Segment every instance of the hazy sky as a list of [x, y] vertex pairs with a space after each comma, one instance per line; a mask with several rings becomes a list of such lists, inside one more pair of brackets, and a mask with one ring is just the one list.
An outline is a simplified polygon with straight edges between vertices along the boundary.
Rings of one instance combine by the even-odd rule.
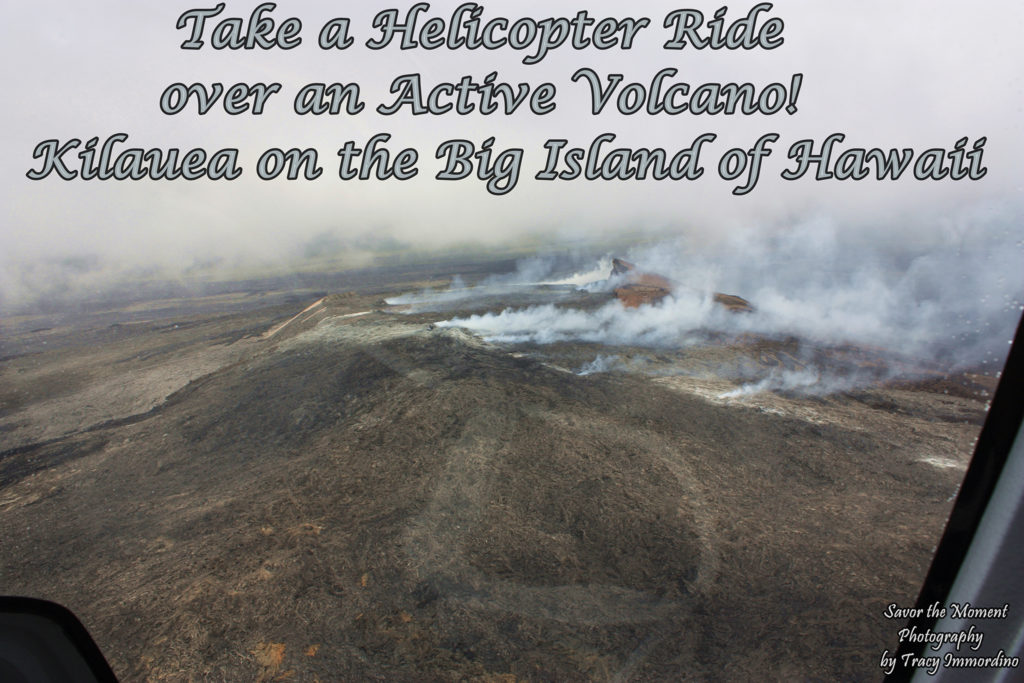
[[[1014, 2], [960, 3], [929, 0], [840, 2], [781, 1], [761, 17], [784, 19], [784, 44], [775, 50], [664, 50], [664, 16], [676, 8], [699, 8], [709, 19], [721, 3], [485, 2], [482, 18], [572, 16], [585, 8], [591, 17], [648, 17], [652, 24], [641, 30], [631, 51], [556, 48], [538, 65], [523, 65], [527, 50], [368, 50], [373, 15], [393, 6], [403, 15], [411, 3], [280, 2], [269, 17], [302, 19], [302, 46], [289, 50], [181, 50], [188, 32], [174, 28], [180, 13], [210, 3], [40, 0], [14, 4], [5, 11], [2, 188], [3, 221], [0, 230], [0, 284], [7, 298], [18, 299], [41, 272], [34, 264], [80, 256], [113, 269], [139, 265], [174, 269], [221, 257], [228, 263], [291, 258], [315, 235], [377, 235], [429, 246], [463, 240], [498, 241], [526, 232], [577, 234], [626, 228], [656, 228], [711, 235], [817, 214], [891, 238], [894, 224], [910, 239], [926, 239], [938, 216], [976, 213], [979, 206], [999, 205], [1019, 214], [1024, 180], [1024, 47], [1024, 5]], [[235, 181], [64, 181], [53, 175], [39, 182], [26, 179], [26, 172], [41, 165], [32, 151], [44, 139], [101, 138], [120, 132], [130, 135], [123, 147], [240, 148], [243, 177]], [[646, 84], [664, 66], [680, 72], [667, 83], [749, 82], [761, 87], [803, 73], [798, 113], [766, 116], [622, 115], [611, 104], [601, 116], [591, 116], [588, 87], [569, 78], [581, 66]], [[847, 134], [837, 151], [855, 147], [952, 147], [959, 138], [986, 139], [983, 181], [916, 182], [908, 172], [899, 182], [779, 180], [789, 146], [803, 137], [821, 140], [833, 131]], [[605, 131], [618, 135], [615, 145], [680, 149], [704, 132], [719, 135], [702, 156], [705, 176], [697, 181], [532, 181], [544, 163], [543, 141], [561, 137], [582, 148]], [[513, 115], [377, 115], [394, 77], [419, 72], [426, 87], [467, 75], [479, 80], [493, 70], [499, 81], [555, 84], [557, 111], [538, 117], [524, 107]], [[519, 185], [506, 196], [492, 197], [475, 177], [457, 182], [437, 182], [436, 145], [459, 136], [479, 144], [491, 135], [496, 149], [525, 148]], [[160, 112], [159, 97], [169, 84], [279, 82], [283, 90], [269, 99], [265, 115], [229, 115], [219, 106], [202, 117], [192, 108], [171, 117]], [[379, 131], [392, 134], [388, 149], [418, 148], [420, 176], [410, 181], [340, 181], [336, 151], [348, 139], [361, 146]], [[755, 191], [737, 198], [715, 171], [719, 155], [732, 146], [748, 146], [769, 131], [780, 135]], [[358, 115], [297, 116], [291, 102], [301, 85], [316, 81], [360, 84], [366, 109]], [[324, 173], [313, 181], [257, 180], [254, 161], [272, 146], [317, 148]], [[352, 48], [325, 52], [315, 44], [320, 25], [335, 15], [351, 17]], [[248, 16], [257, 3], [228, 1], [219, 19]], [[421, 18], [450, 17], [458, 2], [434, 2]], [[745, 16], [752, 3], [729, 3], [727, 24]], [[76, 169], [74, 151], [64, 159]]]

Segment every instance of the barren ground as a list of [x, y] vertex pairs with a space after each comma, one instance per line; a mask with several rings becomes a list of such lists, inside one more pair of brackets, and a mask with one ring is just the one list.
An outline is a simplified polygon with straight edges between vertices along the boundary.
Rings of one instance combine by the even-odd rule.
[[[433, 327], [451, 312], [404, 314], [382, 303], [382, 294], [422, 287], [438, 274], [403, 272], [404, 282], [382, 280], [321, 302], [318, 291], [228, 306], [201, 299], [159, 302], [44, 325], [28, 318], [7, 320], [0, 373], [0, 582], [3, 592], [57, 600], [79, 615], [123, 680], [653, 681], [698, 680], [876, 680], [881, 651], [894, 648], [898, 625], [882, 618], [888, 603], [913, 603], [977, 436], [994, 380], [978, 373], [947, 376], [929, 367], [909, 379], [823, 396], [771, 393], [728, 396], [755, 369], [795, 363], [794, 340], [730, 339], [682, 350], [609, 349], [581, 344], [512, 348], [486, 343], [461, 330]], [[615, 353], [648, 369], [579, 375], [571, 371], [603, 353]], [[866, 349], [821, 349], [836, 362], [870, 365], [875, 357]]]

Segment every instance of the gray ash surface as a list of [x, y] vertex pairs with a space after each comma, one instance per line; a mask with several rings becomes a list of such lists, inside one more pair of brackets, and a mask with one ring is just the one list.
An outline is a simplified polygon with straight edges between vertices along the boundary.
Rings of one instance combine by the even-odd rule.
[[[946, 375], [925, 367], [917, 377], [818, 396], [784, 392], [736, 393], [751, 376], [723, 371], [801, 359], [791, 340], [721, 339], [683, 350], [621, 349], [567, 342], [547, 348], [489, 344], [461, 330], [433, 326], [452, 312], [397, 313], [381, 301], [391, 286], [293, 303], [213, 314], [197, 299], [194, 309], [118, 322], [95, 318], [33, 334], [27, 320], [7, 342], [18, 349], [0, 363], [0, 570], [5, 592], [57, 600], [79, 615], [123, 680], [653, 681], [696, 680], [876, 680], [881, 651], [894, 648], [898, 625], [882, 617], [888, 603], [913, 603], [971, 452], [994, 380], [978, 374]], [[572, 371], [602, 352], [637, 359], [652, 373], [620, 369], [583, 376]], [[815, 348], [839, 364], [871, 364], [871, 351]], [[38, 343], [47, 334], [65, 341], [48, 348]]]

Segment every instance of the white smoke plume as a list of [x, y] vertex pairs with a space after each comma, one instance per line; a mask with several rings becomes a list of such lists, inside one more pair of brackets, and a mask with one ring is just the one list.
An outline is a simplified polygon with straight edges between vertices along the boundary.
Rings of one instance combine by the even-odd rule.
[[447, 289], [430, 288], [385, 299], [389, 305], [408, 305], [407, 312], [446, 310], [453, 303], [464, 304], [476, 299], [485, 299], [523, 292], [530, 288], [544, 288], [551, 298], [557, 300], [560, 294], [568, 294], [576, 289], [595, 286], [603, 287], [611, 269], [611, 256], [605, 256], [594, 265], [592, 259], [583, 270], [574, 270], [581, 257], [577, 254], [562, 255], [541, 255], [519, 260], [513, 272], [488, 276], [472, 286], [459, 275], [453, 277]]
[[683, 346], [694, 341], [693, 335], [706, 321], [725, 312], [713, 311], [710, 299], [691, 293], [684, 293], [678, 297], [670, 298], [659, 304], [632, 309], [625, 308], [616, 300], [611, 300], [596, 310], [586, 311], [549, 304], [516, 309], [509, 308], [499, 313], [489, 313], [441, 322], [439, 326], [453, 326], [464, 327], [492, 342], [547, 344], [566, 341], [580, 341], [613, 345], [660, 346]]
[[[1019, 229], [1011, 217], [995, 212], [938, 226], [915, 241], [887, 244], [883, 231], [866, 240], [864, 231], [844, 232], [844, 226], [825, 219], [805, 221], [779, 231], [751, 230], [699, 248], [680, 241], [643, 248], [624, 255], [645, 271], [663, 274], [679, 283], [673, 295], [656, 304], [629, 309], [614, 299], [591, 311], [553, 304], [523, 307], [444, 321], [443, 326], [461, 326], [493, 342], [546, 344], [573, 341], [618, 345], [679, 348], [700, 342], [710, 332], [738, 335], [748, 333], [777, 338], [793, 337], [824, 344], [851, 344], [947, 364], [951, 368], [988, 363], [1002, 363], [1021, 312], [1024, 295], [1024, 254]], [[756, 308], [752, 314], [731, 314], [713, 303], [711, 292], [734, 294], [747, 298]], [[813, 378], [765, 379], [783, 389], [788, 381], [811, 382]], [[596, 291], [610, 286], [609, 282], [589, 282], [585, 288]]]
[[851, 389], [861, 383], [850, 377], [842, 378], [827, 375], [814, 368], [808, 368], [803, 370], [789, 371], [771, 371], [769, 375], [755, 382], [750, 382], [742, 385], [736, 389], [720, 394], [719, 399], [738, 398], [771, 391], [788, 392], [813, 395], [822, 395]]
[[585, 364], [575, 371], [575, 374], [582, 376], [601, 373], [605, 373], [613, 370], [620, 366], [619, 356], [599, 354], [591, 361]]

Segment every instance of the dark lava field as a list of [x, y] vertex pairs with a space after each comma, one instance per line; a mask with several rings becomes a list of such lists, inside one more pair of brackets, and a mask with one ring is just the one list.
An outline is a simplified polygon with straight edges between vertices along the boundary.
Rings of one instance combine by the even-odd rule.
[[[442, 321], [511, 304], [469, 299], [432, 312], [386, 303], [397, 294], [445, 284], [454, 271], [395, 272], [343, 291], [273, 291], [130, 302], [89, 314], [5, 319], [0, 385], [0, 579], [4, 593], [47, 598], [70, 607], [89, 629], [119, 677], [127, 681], [608, 681], [877, 680], [882, 650], [894, 650], [900, 626], [882, 616], [890, 603], [913, 604], [968, 462], [996, 380], [978, 373], [949, 375], [925, 366], [831, 392], [741, 391], [763, 370], [809, 361], [878, 368], [877, 350], [809, 346], [792, 338], [708, 336], [704, 343], [661, 349], [566, 341], [548, 345], [494, 342]], [[562, 291], [556, 305], [594, 308], [604, 295]], [[611, 371], [583, 372], [579, 369], [604, 354], [621, 359]], [[513, 295], [531, 301], [551, 294], [541, 289]]]

